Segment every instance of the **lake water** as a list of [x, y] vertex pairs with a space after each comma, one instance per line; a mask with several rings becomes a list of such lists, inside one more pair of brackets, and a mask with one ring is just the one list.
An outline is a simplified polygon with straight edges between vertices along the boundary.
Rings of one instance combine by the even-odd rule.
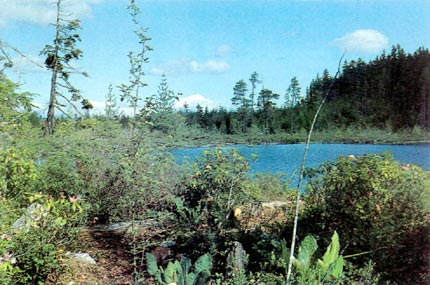
[[[426, 170], [430, 170], [430, 145], [382, 145], [360, 144], [310, 144], [306, 163], [306, 167], [315, 167], [326, 161], [334, 160], [339, 156], [344, 156], [352, 154], [358, 156], [366, 154], [380, 154], [386, 152], [391, 153], [395, 159], [403, 163], [408, 163], [417, 165]], [[250, 161], [253, 154], [257, 155], [257, 159], [251, 163], [251, 172], [278, 173], [291, 177], [293, 181], [297, 179], [296, 174], [300, 167], [303, 155], [305, 144], [272, 145], [259, 145], [253, 146], [239, 145], [224, 147], [222, 149], [230, 149], [235, 148]], [[202, 155], [203, 151], [208, 150], [215, 150], [215, 147], [207, 147], [203, 148], [184, 148], [172, 150], [172, 152], [179, 164], [185, 159], [193, 160]]]

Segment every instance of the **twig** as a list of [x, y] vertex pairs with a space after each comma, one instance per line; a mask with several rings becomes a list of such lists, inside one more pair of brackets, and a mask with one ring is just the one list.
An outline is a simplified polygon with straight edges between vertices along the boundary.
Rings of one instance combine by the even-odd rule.
[[3, 46], [4, 46], [14, 51], [22, 57], [28, 60], [35, 65], [43, 69], [46, 69], [46, 67], [35, 61], [16, 48], [12, 46], [6, 42], [0, 40], [0, 49], [7, 59], [11, 62], [12, 62], [12, 60], [7, 53], [3, 48]]
[[332, 80], [332, 81], [321, 102], [314, 116], [308, 135], [306, 143], [302, 161], [300, 169], [300, 174], [298, 184], [298, 190], [296, 200], [294, 221], [293, 232], [292, 236], [290, 252], [290, 256], [288, 264], [287, 278], [286, 282], [288, 285], [290, 280], [292, 269], [292, 264], [294, 256], [294, 252], [296, 239], [297, 234], [298, 220], [300, 201], [300, 191], [304, 173], [306, 160], [309, 147], [312, 134], [316, 121], [321, 110], [326, 101], [328, 96], [331, 92], [334, 85], [336, 79], [340, 72], [340, 68], [342, 60], [345, 54], [345, 52], [341, 57], [338, 64], [338, 68], [336, 73]]

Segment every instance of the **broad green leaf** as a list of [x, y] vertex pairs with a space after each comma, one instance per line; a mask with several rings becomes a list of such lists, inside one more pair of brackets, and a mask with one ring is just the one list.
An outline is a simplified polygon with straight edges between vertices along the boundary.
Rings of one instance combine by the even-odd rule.
[[343, 271], [344, 261], [343, 257], [341, 255], [331, 266], [329, 275], [337, 279], [339, 279]]
[[194, 285], [196, 280], [196, 274], [192, 272], [188, 274], [187, 275], [185, 279], [185, 284], [183, 285]]
[[207, 271], [209, 272], [212, 268], [212, 258], [210, 254], [207, 253], [198, 258], [198, 259], [195, 263], [195, 272], [197, 275], [202, 272]]
[[185, 257], [182, 257], [180, 261], [181, 266], [184, 273], [185, 274], [189, 273], [190, 271], [190, 269], [192, 265], [190, 259]]
[[326, 264], [330, 264], [334, 262], [339, 256], [340, 245], [339, 241], [339, 237], [336, 231], [335, 231], [331, 239], [331, 242], [326, 251], [323, 257], [323, 262]]
[[179, 277], [182, 273], [182, 269], [180, 263], [177, 261], [173, 262], [175, 263], [169, 262], [168, 264], [166, 270], [165, 268], [164, 277], [164, 281], [169, 284], [170, 283], [176, 283], [179, 281]]
[[160, 271], [158, 267], [156, 259], [154, 255], [150, 253], [147, 253], [146, 255], [147, 265], [147, 269], [148, 273], [152, 276], [155, 276]]
[[327, 273], [327, 271], [330, 265], [338, 259], [339, 255], [340, 244], [339, 243], [339, 237], [336, 231], [335, 231], [332, 237], [331, 242], [326, 251], [324, 255], [322, 260], [318, 259], [318, 265], [323, 276]]
[[[187, 279], [190, 278], [188, 277], [194, 273], [189, 273], [192, 265], [190, 259], [185, 257], [182, 257], [180, 261], [181, 266], [182, 270], [182, 274], [179, 278], [180, 283], [178, 284], [183, 285], [188, 284]], [[191, 282], [190, 284], [192, 284]]]
[[301, 268], [307, 268], [310, 266], [310, 262], [314, 253], [315, 253], [318, 247], [317, 243], [315, 239], [312, 235], [309, 235], [305, 237], [305, 238], [301, 243], [299, 249], [297, 260], [300, 264]]

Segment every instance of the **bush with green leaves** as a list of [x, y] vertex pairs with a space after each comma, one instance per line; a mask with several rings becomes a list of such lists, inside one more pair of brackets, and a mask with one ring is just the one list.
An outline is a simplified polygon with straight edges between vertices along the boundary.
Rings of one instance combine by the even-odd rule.
[[176, 193], [176, 206], [171, 210], [177, 219], [177, 246], [176, 250], [180, 253], [187, 253], [192, 259], [208, 252], [214, 257], [214, 266], [216, 270], [220, 269], [224, 270], [227, 254], [234, 242], [240, 238], [239, 225], [232, 217], [232, 209], [254, 200], [248, 193], [249, 183], [248, 170], [249, 166], [247, 160], [235, 150], [223, 152], [220, 148], [215, 151], [206, 151], [201, 158], [196, 161], [192, 167], [192, 171], [182, 184]]
[[410, 165], [402, 165], [392, 159], [391, 155], [373, 155], [340, 157], [334, 162], [325, 163], [318, 168], [308, 172], [310, 177], [305, 200], [306, 208], [301, 217], [299, 231], [304, 234], [312, 233], [327, 243], [328, 239], [326, 233], [336, 230], [342, 237], [345, 256], [351, 255], [350, 260], [355, 264], [362, 266], [370, 260], [374, 260], [376, 271], [381, 273], [383, 279], [402, 283], [406, 280], [410, 282], [420, 282], [420, 275], [425, 272], [428, 264], [430, 242], [428, 232], [430, 223], [428, 218], [429, 208], [430, 175], [416, 166]]
[[58, 151], [45, 157], [39, 168], [39, 172], [38, 189], [43, 192], [58, 197], [62, 194], [65, 195], [81, 195], [86, 191], [87, 187], [85, 179], [82, 177], [81, 166], [81, 160], [72, 154], [64, 151]]
[[54, 197], [49, 193], [42, 193], [38, 187], [42, 178], [39, 171], [41, 165], [34, 162], [26, 152], [14, 148], [10, 148], [0, 152], [0, 188], [0, 284], [42, 284], [48, 275], [57, 270], [58, 260], [64, 250], [68, 249], [75, 240], [78, 232], [78, 227], [84, 222], [85, 214], [83, 209], [85, 202], [77, 195]]
[[1, 183], [0, 204], [0, 284], [42, 284], [48, 275], [56, 270], [61, 253], [75, 241], [78, 227], [84, 220], [83, 203], [79, 196], [65, 196], [54, 199], [51, 195], [36, 192], [39, 179], [38, 170], [39, 165], [35, 164], [25, 153], [12, 148], [1, 152], [0, 157], [2, 163], [0, 167], [0, 179]]
[[55, 199], [47, 195], [37, 193], [29, 197], [29, 201], [32, 205], [36, 205], [37, 211], [33, 213], [30, 217], [22, 220], [19, 226], [16, 226], [17, 222], [12, 226], [12, 230], [9, 231], [11, 247], [9, 253], [15, 258], [12, 270], [12, 278], [13, 282], [8, 284], [43, 284], [49, 274], [52, 274], [59, 269], [58, 265], [63, 253], [73, 247], [79, 233], [78, 226], [82, 225], [85, 217], [83, 211], [82, 202], [79, 197], [64, 197]]
[[95, 187], [92, 199], [92, 204], [99, 209], [93, 214], [98, 216], [101, 222], [106, 222], [129, 221], [133, 219], [143, 219], [157, 212], [162, 213], [172, 202], [171, 193], [175, 191], [178, 183], [182, 176], [180, 167], [175, 167], [171, 156], [154, 150], [146, 150], [142, 148], [134, 155], [130, 155], [127, 151], [123, 151], [111, 156], [109, 165], [104, 166], [97, 176], [93, 180]]
[[4, 150], [0, 150], [0, 199], [2, 198], [10, 200], [21, 200], [25, 193], [33, 191], [35, 182], [37, 178], [36, 167], [34, 163], [26, 152], [15, 148], [9, 148]]
[[223, 276], [219, 274], [214, 275], [214, 284], [226, 284], [231, 285], [254, 284], [293, 285], [312, 284], [350, 284], [349, 279], [345, 276], [344, 271], [346, 263], [340, 252], [339, 235], [335, 232], [331, 238], [331, 242], [324, 253], [319, 248], [315, 239], [312, 235], [306, 236], [300, 244], [297, 256], [293, 259], [293, 274], [291, 279], [288, 283], [286, 279], [288, 262], [290, 255], [284, 239], [279, 245], [279, 250], [272, 252], [271, 262], [273, 266], [269, 270], [265, 270], [254, 272], [249, 271], [247, 272], [243, 271], [233, 276]]

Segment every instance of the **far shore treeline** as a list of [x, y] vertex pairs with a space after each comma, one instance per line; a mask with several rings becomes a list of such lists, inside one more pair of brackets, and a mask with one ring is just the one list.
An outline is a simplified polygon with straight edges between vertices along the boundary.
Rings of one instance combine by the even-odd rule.
[[328, 101], [321, 113], [316, 126], [317, 129], [344, 128], [350, 127], [388, 129], [392, 131], [417, 127], [428, 130], [430, 119], [430, 54], [427, 48], [419, 48], [412, 54], [408, 54], [397, 44], [388, 54], [384, 52], [373, 60], [367, 63], [360, 59], [349, 61], [344, 61], [338, 78], [333, 78], [326, 69], [313, 80], [302, 96], [299, 83], [295, 77], [291, 80], [291, 84], [286, 87], [286, 94], [274, 94], [267, 86], [256, 94], [256, 73], [252, 74], [248, 85], [245, 80], [238, 81], [234, 88], [232, 102], [237, 107], [234, 111], [221, 108], [210, 110], [197, 106], [197, 110], [184, 109], [180, 113], [186, 117], [187, 125], [193, 125], [210, 130], [216, 130], [225, 134], [248, 133], [253, 127], [268, 133], [291, 132], [296, 132], [302, 129], [308, 129], [316, 109], [333, 81], [334, 85], [328, 97]]
[[[284, 94], [276, 94], [267, 86], [262, 87], [257, 72], [252, 73], [249, 80], [240, 79], [232, 88], [232, 98], [233, 110], [222, 107], [210, 109], [198, 105], [194, 110], [185, 105], [180, 111], [174, 111], [175, 92], [169, 89], [166, 77], [163, 77], [159, 87], [159, 94], [153, 96], [141, 111], [152, 130], [167, 133], [175, 132], [181, 123], [188, 127], [229, 135], [244, 135], [257, 132], [264, 134], [293, 133], [308, 130], [315, 111], [332, 83], [333, 87], [327, 98], [327, 102], [320, 115], [316, 125], [316, 130], [344, 129], [348, 128], [389, 130], [389, 132], [417, 128], [429, 131], [430, 123], [430, 54], [427, 48], [420, 47], [412, 54], [407, 53], [398, 45], [392, 47], [390, 53], [384, 52], [373, 60], [366, 62], [361, 59], [344, 61], [338, 77], [334, 79], [327, 69], [313, 79], [309, 86], [303, 91], [296, 77], [292, 78]], [[129, 127], [131, 118], [124, 115], [117, 116], [123, 127]], [[110, 109], [106, 114], [94, 116], [102, 120], [113, 115]]]
[[[271, 134], [271, 142], [292, 142], [303, 141], [306, 132], [309, 128], [314, 114], [323, 97], [327, 92], [327, 101], [319, 116], [315, 126], [316, 132], [324, 132], [346, 130], [379, 130], [387, 133], [418, 132], [418, 137], [413, 138], [426, 142], [421, 135], [428, 132], [430, 125], [430, 54], [428, 48], [420, 47], [413, 53], [407, 53], [397, 44], [388, 52], [384, 52], [373, 60], [366, 62], [361, 59], [345, 61], [341, 64], [338, 76], [334, 77], [326, 70], [316, 76], [303, 91], [296, 77], [286, 81], [285, 94], [277, 94], [270, 90], [270, 86], [262, 86], [259, 73], [253, 72], [248, 80], [240, 79], [232, 87], [231, 100], [233, 108], [220, 107], [212, 109], [198, 105], [192, 109], [186, 104], [179, 110], [174, 108], [175, 103], [181, 93], [171, 90], [166, 75], [162, 77], [156, 94], [140, 100], [140, 106], [136, 105], [133, 115], [124, 114], [118, 106], [122, 96], [117, 96], [114, 87], [110, 86], [105, 97], [105, 113], [91, 114], [93, 107], [90, 100], [82, 99], [83, 112], [69, 113], [56, 117], [56, 126], [68, 121], [74, 123], [75, 128], [96, 128], [97, 124], [114, 125], [123, 130], [134, 130], [137, 124], [144, 125], [152, 134], [173, 135], [199, 140], [211, 134], [237, 138], [232, 141], [242, 142], [237, 137], [260, 137], [255, 141], [270, 142], [263, 138]], [[30, 92], [18, 92], [20, 86], [10, 81], [3, 72], [0, 79], [0, 98], [1, 104], [0, 119], [3, 127], [7, 124], [15, 124], [27, 119], [33, 126], [45, 128], [45, 116], [40, 114], [40, 110], [35, 109], [31, 102], [34, 97]], [[337, 141], [358, 142], [379, 142], [369, 138], [349, 139], [341, 137]], [[394, 140], [384, 139], [380, 142], [403, 143], [405, 138], [395, 138]], [[325, 139], [331, 142], [336, 142], [332, 135]], [[291, 134], [289, 139], [275, 136]], [[28, 110], [27, 116], [21, 113]]]

